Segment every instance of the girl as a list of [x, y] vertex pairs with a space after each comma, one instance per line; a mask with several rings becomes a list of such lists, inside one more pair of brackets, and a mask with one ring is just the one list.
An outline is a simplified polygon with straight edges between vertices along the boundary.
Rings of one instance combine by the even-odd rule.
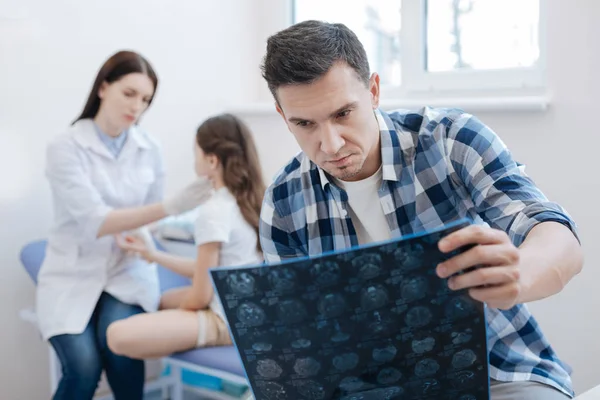
[[54, 206], [54, 222], [49, 236], [45, 259], [39, 272], [36, 299], [36, 310], [41, 334], [53, 347], [62, 365], [62, 375], [53, 399], [92, 399], [103, 369], [116, 399], [143, 399], [144, 362], [114, 354], [107, 346], [106, 328], [114, 321], [158, 308], [159, 291], [156, 270], [139, 258], [129, 257], [115, 244], [113, 234], [134, 229], [172, 214], [177, 214], [193, 208], [210, 195], [208, 180], [195, 182], [175, 197], [161, 203], [164, 172], [160, 148], [154, 139], [136, 124], [153, 101], [158, 79], [150, 63], [136, 52], [121, 51], [108, 58], [98, 73], [82, 113], [64, 134], [48, 145], [46, 172], [52, 191]]
[[195, 162], [197, 176], [209, 178], [215, 191], [212, 197], [199, 208], [195, 236], [197, 251], [197, 260], [191, 260], [157, 251], [146, 246], [143, 240], [130, 235], [118, 242], [124, 250], [137, 252], [146, 260], [158, 263], [178, 273], [193, 279], [191, 287], [176, 290], [163, 296], [161, 303], [163, 310], [151, 314], [137, 315], [112, 323], [108, 330], [108, 343], [113, 352], [137, 359], [161, 357], [176, 352], [206, 346], [229, 345], [231, 341], [222, 308], [213, 291], [208, 271], [211, 267], [254, 264], [262, 261], [258, 239], [259, 214], [265, 189], [257, 152], [249, 130], [241, 121], [232, 115], [226, 114], [207, 119], [199, 128], [196, 135]]

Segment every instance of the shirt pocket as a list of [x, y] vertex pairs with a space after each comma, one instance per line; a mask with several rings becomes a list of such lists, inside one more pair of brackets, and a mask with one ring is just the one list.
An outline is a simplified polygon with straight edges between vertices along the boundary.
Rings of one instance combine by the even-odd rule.
[[98, 193], [104, 201], [106, 203], [114, 194], [114, 183], [111, 178], [109, 171], [105, 168], [96, 167], [91, 170], [89, 176], [91, 185]]
[[150, 185], [155, 179], [155, 175], [154, 171], [150, 168], [144, 168], [137, 171], [132, 171], [135, 179], [137, 179], [137, 181], [141, 183]]

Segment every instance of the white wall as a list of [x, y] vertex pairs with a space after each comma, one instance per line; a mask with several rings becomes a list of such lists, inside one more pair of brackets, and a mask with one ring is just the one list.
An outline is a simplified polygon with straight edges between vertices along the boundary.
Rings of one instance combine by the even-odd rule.
[[[284, 25], [269, 18], [269, 12], [285, 18], [284, 7], [269, 8], [284, 0], [237, 1], [223, 0], [218, 2], [142, 0], [92, 2], [27, 0], [0, 0], [0, 183], [0, 263], [3, 273], [0, 285], [3, 303], [0, 307], [0, 371], [0, 399], [36, 399], [49, 397], [45, 347], [31, 327], [17, 319], [18, 310], [33, 303], [34, 288], [18, 262], [18, 251], [25, 242], [45, 236], [50, 222], [50, 200], [48, 187], [43, 175], [44, 147], [49, 139], [60, 132], [80, 111], [97, 69], [107, 55], [120, 48], [134, 48], [150, 58], [162, 80], [156, 100], [142, 124], [162, 140], [169, 172], [168, 192], [178, 188], [192, 176], [191, 143], [195, 126], [205, 117], [226, 107], [256, 99], [266, 100], [268, 92], [260, 78], [258, 67], [266, 36]], [[600, 382], [600, 345], [594, 340], [600, 332], [600, 314], [592, 305], [600, 271], [595, 267], [600, 257], [593, 250], [600, 220], [595, 193], [594, 163], [600, 140], [597, 130], [597, 95], [600, 91], [600, 50], [597, 45], [600, 29], [594, 20], [600, 13], [600, 3], [595, 0], [548, 0], [548, 79], [553, 101], [550, 109], [543, 113], [490, 113], [478, 115], [499, 133], [546, 194], [566, 207], [578, 222], [586, 253], [586, 268], [560, 295], [531, 305], [534, 313], [561, 356], [573, 366], [576, 389], [582, 391]], [[298, 148], [278, 116], [272, 113], [268, 115], [245, 115], [255, 133], [265, 172], [269, 178]], [[24, 12], [13, 12], [26, 18], [13, 20], [1, 19], [7, 3], [19, 4]]]
[[256, 90], [258, 69], [257, 62], [250, 66], [248, 60], [256, 60], [257, 45], [253, 39], [256, 13], [250, 2], [231, 0], [210, 1], [114, 0], [95, 2], [68, 0], [0, 0], [0, 183], [0, 264], [2, 268], [0, 318], [2, 325], [0, 333], [0, 399], [49, 399], [46, 348], [32, 328], [17, 318], [18, 309], [34, 304], [34, 287], [18, 261], [18, 251], [27, 242], [45, 236], [51, 220], [49, 188], [43, 174], [45, 144], [54, 136], [60, 133], [80, 112], [95, 75], [101, 64], [111, 53], [124, 48], [138, 50], [152, 62], [161, 80], [155, 102], [143, 120], [143, 126], [157, 136], [164, 146], [168, 171], [167, 191], [174, 191], [193, 177], [192, 144], [196, 126], [207, 116], [221, 110], [227, 103], [247, 101]]
[[[600, 14], [600, 3], [596, 0], [576, 0], [572, 1], [546, 0], [548, 6], [547, 25], [548, 89], [553, 101], [546, 112], [518, 113], [493, 112], [477, 115], [500, 135], [511, 149], [517, 159], [527, 165], [527, 171], [547, 195], [567, 208], [578, 224], [584, 245], [586, 261], [584, 271], [559, 295], [531, 304], [531, 309], [560, 356], [575, 369], [573, 377], [576, 390], [581, 392], [600, 383], [600, 313], [593, 304], [598, 304], [598, 283], [600, 279], [600, 256], [596, 250], [595, 240], [600, 236], [600, 210], [598, 199], [598, 167], [600, 140], [599, 104], [600, 82], [600, 48], [598, 41], [600, 29], [596, 19]], [[258, 134], [257, 138], [267, 173], [272, 174], [298, 149], [279, 116], [273, 112], [260, 114], [248, 112], [246, 117]]]
[[583, 272], [559, 295], [531, 305], [532, 310], [559, 353], [574, 369], [573, 379], [577, 390], [581, 391], [600, 383], [600, 314], [596, 305], [599, 301], [598, 284], [600, 280], [600, 257], [595, 242], [599, 235], [600, 218], [598, 172], [600, 138], [598, 128], [598, 94], [600, 90], [600, 48], [598, 44], [600, 29], [596, 19], [600, 14], [600, 2], [593, 0], [580, 0], [572, 1], [548, 0], [548, 79], [552, 102], [549, 111], [542, 114], [518, 115], [481, 115], [499, 133], [518, 158], [528, 166], [528, 172], [549, 197], [565, 206], [578, 224], [586, 258]]

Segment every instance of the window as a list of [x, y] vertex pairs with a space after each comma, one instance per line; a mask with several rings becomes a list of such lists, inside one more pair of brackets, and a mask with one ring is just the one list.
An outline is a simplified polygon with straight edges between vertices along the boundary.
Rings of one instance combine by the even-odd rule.
[[382, 86], [393, 87], [399, 96], [417, 92], [455, 93], [500, 92], [514, 91], [527, 92], [543, 88], [543, 25], [543, 0], [353, 0], [293, 0], [293, 22], [313, 19], [344, 23], [355, 32], [365, 47], [372, 70], [380, 73]]
[[339, 22], [343, 23], [356, 33], [359, 39], [363, 44], [368, 57], [371, 70], [376, 71], [381, 75], [381, 83], [385, 85], [399, 86], [401, 82], [400, 45], [401, 16], [400, 12], [401, 0], [295, 0], [293, 10], [294, 22], [315, 19], [334, 23]]
[[432, 72], [449, 71], [460, 69], [485, 70], [532, 67], [537, 63], [539, 56], [538, 31], [539, 5], [537, 0], [429, 0], [425, 9], [427, 46], [426, 60], [427, 70]]

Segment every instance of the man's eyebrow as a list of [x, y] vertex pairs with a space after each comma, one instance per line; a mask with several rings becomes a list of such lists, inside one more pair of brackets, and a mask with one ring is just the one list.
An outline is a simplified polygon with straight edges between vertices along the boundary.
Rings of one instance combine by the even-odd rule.
[[298, 117], [291, 117], [287, 119], [289, 120], [288, 121], [293, 123], [302, 122], [315, 122], [304, 118]]
[[[351, 108], [355, 108], [357, 104], [357, 102], [353, 101], [355, 102], [350, 102], [344, 105], [336, 110], [330, 114], [330, 117], [334, 117], [341, 112], [347, 109]], [[292, 123], [303, 122], [315, 122], [311, 120], [306, 118], [298, 117], [291, 117], [287, 120]]]
[[355, 102], [350, 102], [346, 104], [339, 108], [335, 111], [330, 114], [330, 117], [334, 117], [341, 112], [345, 110], [350, 108], [354, 108], [357, 106], [357, 102], [353, 101]]

